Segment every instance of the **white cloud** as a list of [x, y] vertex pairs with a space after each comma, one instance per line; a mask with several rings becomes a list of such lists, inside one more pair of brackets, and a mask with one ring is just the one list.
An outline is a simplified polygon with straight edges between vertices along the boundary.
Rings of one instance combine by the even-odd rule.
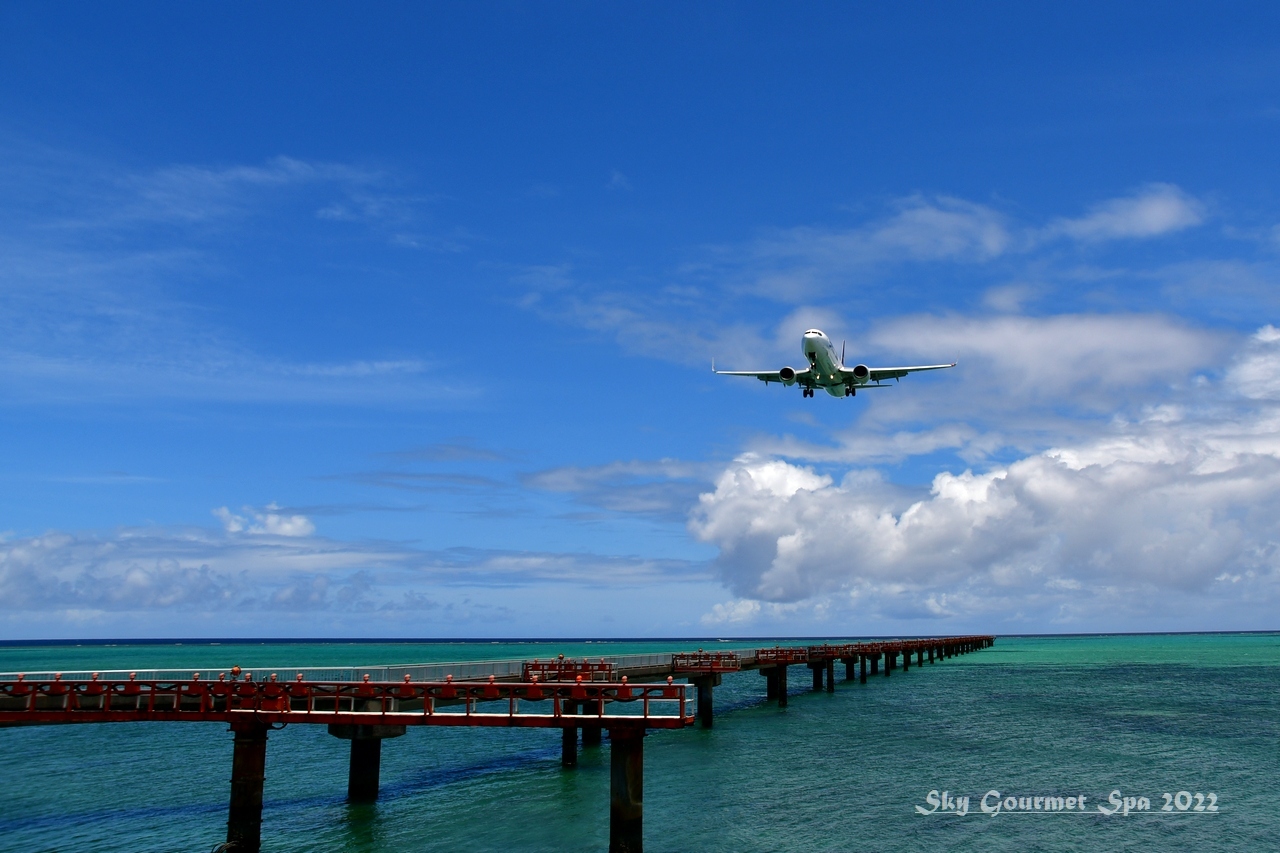
[[657, 516], [674, 520], [682, 518], [699, 493], [710, 480], [713, 470], [712, 465], [673, 459], [615, 462], [597, 466], [564, 466], [533, 473], [522, 478], [525, 485], [546, 491], [572, 494], [579, 502], [611, 511]]
[[1271, 325], [1266, 325], [1255, 333], [1246, 347], [1233, 364], [1227, 374], [1228, 382], [1243, 396], [1257, 400], [1280, 401], [1280, 330]]
[[253, 521], [248, 521], [246, 517], [233, 514], [225, 507], [215, 508], [212, 513], [223, 522], [225, 530], [229, 533], [245, 532], [250, 534], [295, 537], [309, 536], [315, 532], [315, 526], [305, 515], [299, 514], [287, 515], [279, 512], [280, 507], [273, 502], [260, 510], [249, 507], [242, 508]]
[[848, 424], [834, 428], [820, 440], [803, 440], [791, 435], [753, 437], [747, 449], [794, 460], [872, 464], [891, 462], [950, 450], [974, 464], [1012, 452], [1024, 453], [1067, 440], [1081, 440], [1105, 430], [1116, 417], [1155, 417], [1146, 408], [1151, 400], [1200, 399], [1203, 374], [1218, 375], [1229, 360], [1230, 335], [1189, 326], [1160, 315], [971, 316], [906, 316], [872, 326], [868, 335], [850, 343], [850, 357], [876, 365], [960, 361], [957, 369], [908, 376], [898, 386], [859, 393]]
[[702, 624], [707, 625], [740, 624], [752, 622], [761, 610], [761, 603], [753, 600], [739, 599], [733, 601], [715, 604], [710, 611], [701, 618]]
[[1203, 204], [1174, 185], [1158, 183], [1148, 185], [1133, 195], [1109, 200], [1091, 208], [1087, 214], [1078, 218], [1061, 218], [1053, 221], [1043, 232], [1044, 238], [1063, 236], [1086, 242], [1095, 242], [1118, 239], [1144, 239], [1184, 230], [1201, 223], [1205, 215]]
[[[1213, 613], [1229, 627], [1260, 627], [1241, 623], [1266, 611], [1280, 594], [1280, 408], [1236, 396], [1200, 409], [1158, 408], [1145, 420], [1114, 424], [1105, 435], [1079, 444], [1061, 446], [985, 472], [938, 473], [927, 495], [909, 497], [868, 471], [854, 470], [838, 482], [810, 467], [747, 454], [727, 468], [691, 515], [690, 531], [721, 549], [716, 566], [731, 591], [745, 599], [781, 602], [857, 594], [863, 607], [883, 613], [911, 613], [918, 617], [974, 614], [1014, 608], [1068, 624], [1102, 616], [1195, 607]], [[1238, 363], [1249, 366], [1245, 389], [1280, 387], [1280, 334], [1264, 328]]]
[[1222, 335], [1155, 314], [1063, 314], [1045, 317], [1010, 316], [978, 317], [928, 315], [897, 318], [873, 327], [865, 342], [879, 351], [935, 361], [962, 361], [966, 383], [994, 386], [1023, 405], [1030, 399], [1067, 398], [1100, 389], [1108, 391], [1147, 386], [1153, 382], [1172, 384], [1182, 380], [1190, 370], [1210, 368], [1221, 355], [1226, 338]]
[[896, 202], [896, 212], [886, 218], [850, 228], [793, 227], [765, 233], [747, 246], [723, 250], [723, 254], [732, 259], [726, 271], [734, 278], [745, 277], [756, 292], [789, 301], [796, 298], [813, 297], [815, 289], [826, 289], [834, 278], [877, 264], [908, 262], [939, 262], [984, 263], [1002, 255], [1010, 248], [1014, 238], [1003, 216], [989, 207], [946, 196], [931, 198], [913, 196]]
[[[219, 281], [229, 256], [212, 237], [266, 211], [312, 211], [318, 194], [387, 227], [406, 225], [423, 198], [369, 190], [392, 179], [358, 167], [278, 158], [261, 165], [219, 167], [179, 165], [122, 177], [106, 166], [89, 167], [51, 157], [13, 165], [0, 156], [0, 171], [13, 180], [14, 191], [0, 205], [0, 216], [9, 225], [0, 241], [0, 394], [9, 402], [72, 402], [90, 404], [104, 400], [171, 399], [289, 402], [377, 403], [402, 400], [415, 405], [472, 395], [468, 391], [449, 388], [423, 359], [400, 353], [377, 354], [332, 362], [316, 362], [261, 355], [261, 346], [210, 320], [221, 312], [192, 304], [191, 281]], [[20, 207], [29, 194], [42, 199], [38, 211]]]
[[703, 564], [679, 560], [593, 554], [473, 549], [423, 550], [392, 542], [341, 542], [316, 535], [307, 517], [270, 506], [233, 513], [224, 507], [214, 510], [227, 532], [222, 536], [200, 528], [127, 528], [108, 534], [51, 532], [40, 536], [0, 540], [0, 611], [25, 614], [105, 613], [163, 611], [202, 613], [227, 610], [373, 612], [432, 609], [437, 603], [504, 589], [645, 589], [677, 583], [704, 583], [708, 578]]

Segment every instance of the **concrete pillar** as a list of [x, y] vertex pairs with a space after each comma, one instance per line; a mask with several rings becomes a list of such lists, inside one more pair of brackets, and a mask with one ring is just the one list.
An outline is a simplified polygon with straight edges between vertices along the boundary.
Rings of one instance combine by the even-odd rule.
[[884, 676], [889, 677], [895, 662], [896, 657], [896, 653], [889, 651], [891, 652], [885, 652], [884, 657], [885, 660], [884, 665]]
[[646, 732], [642, 729], [610, 729], [611, 756], [610, 791], [610, 853], [643, 853], [643, 739]]
[[877, 675], [879, 670], [880, 656], [879, 652], [874, 654], [870, 655], [871, 669], [871, 675]]
[[823, 688], [823, 674], [826, 667], [820, 662], [810, 663], [809, 666], [812, 672], [812, 682], [814, 691], [821, 691]]
[[[582, 747], [601, 746], [603, 730], [599, 727], [585, 726], [582, 729]], [[594, 714], [599, 714], [602, 709], [600, 707], [600, 700], [589, 700], [583, 704], [583, 713]]]
[[835, 689], [835, 663], [834, 659], [828, 659], [825, 664], [826, 674], [826, 689], [828, 693], [833, 693]]
[[787, 672], [787, 665], [780, 665], [777, 669], [778, 699], [779, 707], [787, 707], [788, 701]]
[[856, 677], [857, 658], [842, 658], [842, 662], [845, 667], [845, 681], [853, 681]]
[[860, 684], [866, 684], [867, 682], [868, 655], [862, 654], [860, 657]]
[[716, 676], [701, 676], [693, 680], [697, 687], [697, 710], [700, 726], [706, 729], [713, 728], [713, 699], [714, 687], [717, 680]]
[[928, 649], [928, 660], [930, 664], [934, 663], [934, 649], [931, 645]]
[[924, 648], [917, 649], [917, 666], [923, 666], [924, 660]]
[[904, 649], [902, 653], [903, 663], [903, 671], [905, 672], [909, 671], [911, 662], [911, 653], [909, 649]]
[[261, 829], [266, 750], [269, 725], [255, 722], [232, 723], [231, 730], [234, 735], [233, 761], [227, 832], [227, 841], [237, 853], [259, 853], [261, 845]]
[[759, 670], [766, 679], [766, 699], [777, 699], [777, 686], [778, 684], [776, 667], [770, 667]]
[[[577, 766], [578, 760], [578, 731], [576, 725], [567, 725], [562, 728], [562, 766], [566, 768], [573, 768]], [[569, 715], [578, 714], [578, 702], [562, 700], [562, 715]]]
[[373, 803], [378, 799], [379, 787], [381, 739], [352, 739], [350, 749], [348, 789], [347, 801], [351, 803]]
[[375, 803], [379, 795], [381, 740], [401, 736], [406, 733], [406, 726], [374, 725], [331, 725], [327, 727], [331, 736], [351, 741], [349, 764], [348, 789], [348, 803]]

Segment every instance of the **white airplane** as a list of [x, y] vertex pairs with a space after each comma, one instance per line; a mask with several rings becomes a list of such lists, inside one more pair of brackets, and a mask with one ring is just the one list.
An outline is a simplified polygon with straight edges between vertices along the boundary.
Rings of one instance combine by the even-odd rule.
[[897, 379], [912, 372], [942, 369], [955, 367], [957, 363], [900, 367], [874, 368], [861, 364], [851, 367], [845, 367], [843, 347], [838, 357], [830, 339], [821, 330], [811, 329], [803, 334], [802, 349], [809, 365], [801, 370], [787, 366], [775, 371], [716, 371], [713, 359], [712, 368], [714, 373], [722, 375], [752, 376], [767, 383], [777, 382], [786, 386], [801, 384], [804, 397], [814, 397], [814, 388], [822, 388], [833, 397], [854, 396], [858, 388], [891, 387], [880, 384], [885, 379]]

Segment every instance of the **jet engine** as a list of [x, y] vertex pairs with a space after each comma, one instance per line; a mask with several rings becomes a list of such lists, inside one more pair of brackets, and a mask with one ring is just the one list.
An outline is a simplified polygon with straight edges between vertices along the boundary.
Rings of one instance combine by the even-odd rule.
[[779, 372], [779, 376], [782, 382], [786, 386], [790, 386], [794, 384], [796, 380], [796, 370], [789, 366], [784, 366]]
[[852, 369], [853, 380], [858, 384], [865, 384], [868, 380], [870, 375], [870, 371], [867, 365], [863, 364], [859, 364]]

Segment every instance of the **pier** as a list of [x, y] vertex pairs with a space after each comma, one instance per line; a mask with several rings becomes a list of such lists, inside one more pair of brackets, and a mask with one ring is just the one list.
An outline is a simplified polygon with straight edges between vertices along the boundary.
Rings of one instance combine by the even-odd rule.
[[[382, 741], [399, 737], [415, 726], [544, 728], [561, 729], [561, 766], [576, 767], [580, 734], [583, 746], [601, 745], [606, 734], [610, 748], [609, 853], [640, 853], [643, 848], [643, 739], [650, 730], [679, 729], [697, 724], [710, 730], [714, 721], [714, 691], [726, 673], [755, 669], [765, 678], [765, 700], [787, 706], [789, 667], [805, 666], [811, 669], [813, 690], [836, 691], [836, 662], [844, 666], [844, 681], [866, 684], [868, 673], [889, 676], [900, 660], [902, 672], [931, 663], [992, 646], [994, 636], [965, 636], [806, 646], [610, 656], [596, 659], [513, 660], [332, 669], [303, 668], [282, 679], [278, 672], [253, 674], [237, 667], [215, 674], [166, 671], [0, 674], [0, 727], [143, 721], [227, 723], [234, 740], [225, 853], [258, 853], [261, 847], [263, 789], [269, 732], [288, 724], [326, 725], [335, 738], [351, 742], [346, 795], [351, 803], [377, 800]], [[696, 688], [696, 702], [687, 693]]]

